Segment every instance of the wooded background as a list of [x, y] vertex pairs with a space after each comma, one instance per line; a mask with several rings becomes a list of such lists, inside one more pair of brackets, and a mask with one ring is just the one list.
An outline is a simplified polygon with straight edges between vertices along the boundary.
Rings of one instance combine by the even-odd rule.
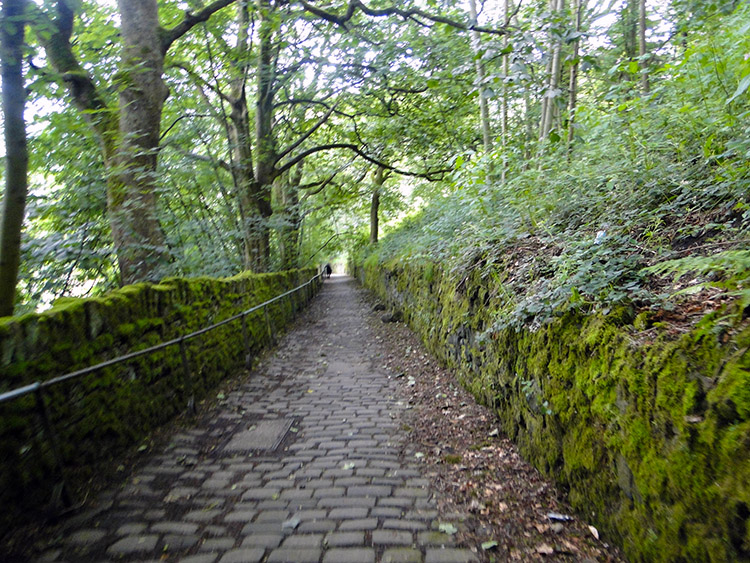
[[[409, 217], [383, 251], [394, 256], [428, 255], [448, 262], [456, 273], [480, 266], [516, 297], [509, 322], [535, 322], [565, 302], [597, 307], [627, 299], [662, 306], [673, 293], [721, 278], [737, 291], [750, 261], [741, 241], [747, 241], [750, 54], [749, 6], [737, 0], [505, 0], [494, 2], [425, 0], [420, 2], [194, 1], [121, 0], [117, 2], [4, 0], [3, 5], [3, 93], [6, 159], [0, 263], [0, 316], [39, 309], [61, 296], [98, 293], [120, 285], [172, 276], [229, 276], [242, 270], [275, 271], [332, 260], [346, 250], [362, 249]], [[686, 274], [694, 284], [667, 284], [662, 277]], [[519, 267], [507, 276], [510, 255]]]

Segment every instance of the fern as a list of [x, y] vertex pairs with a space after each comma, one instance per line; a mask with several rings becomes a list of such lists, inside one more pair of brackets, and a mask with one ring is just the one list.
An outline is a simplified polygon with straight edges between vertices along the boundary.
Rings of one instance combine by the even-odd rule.
[[684, 258], [666, 261], [643, 269], [641, 273], [652, 274], [663, 277], [673, 275], [673, 283], [688, 275], [703, 277], [713, 273], [729, 281], [719, 286], [716, 282], [706, 281], [688, 286], [672, 294], [671, 298], [696, 293], [707, 287], [721, 287], [726, 290], [728, 295], [737, 297], [742, 311], [750, 305], [750, 288], [748, 284], [750, 280], [750, 250], [734, 250], [721, 252], [710, 256], [689, 256]]
[[664, 261], [652, 266], [643, 269], [642, 273], [666, 277], [672, 274], [674, 283], [686, 275], [705, 276], [714, 273], [735, 277], [742, 280], [746, 274], [750, 273], [750, 250], [730, 250], [707, 256], [693, 255], [678, 259]]

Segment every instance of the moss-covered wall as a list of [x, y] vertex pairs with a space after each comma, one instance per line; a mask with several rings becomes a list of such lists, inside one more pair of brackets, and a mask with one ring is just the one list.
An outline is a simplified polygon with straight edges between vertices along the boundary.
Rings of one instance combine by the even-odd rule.
[[500, 304], [488, 282], [473, 274], [463, 281], [450, 280], [435, 263], [380, 264], [372, 257], [358, 273], [365, 284], [393, 306], [400, 308], [409, 323], [437, 355], [457, 369], [464, 384], [483, 402], [496, 410], [506, 433], [516, 441], [525, 457], [569, 491], [569, 500], [581, 514], [621, 545], [632, 561], [750, 561], [750, 328], [743, 312], [731, 307], [708, 315], [691, 331], [672, 335], [657, 325], [651, 326], [645, 313], [635, 318], [625, 309], [602, 316], [569, 314], [534, 331], [487, 330]]
[[[273, 274], [243, 274], [227, 279], [167, 279], [160, 283], [130, 285], [97, 298], [60, 300], [50, 310], [17, 318], [0, 318], [0, 393], [38, 381], [40, 382], [193, 332], [234, 315], [304, 283], [317, 273], [313, 268]], [[95, 463], [144, 438], [150, 430], [186, 408], [189, 399], [179, 345], [46, 389], [50, 415], [67, 465], [92, 468]], [[51, 500], [51, 485], [56, 479], [52, 453], [36, 412], [33, 394], [0, 405], [0, 507], [0, 532], [22, 512], [33, 511]], [[186, 342], [191, 375], [190, 385], [197, 401], [224, 377], [243, 364], [245, 353], [239, 319]], [[316, 283], [267, 307], [273, 328], [282, 329], [320, 286]], [[252, 354], [268, 344], [269, 336], [263, 311], [246, 317]]]

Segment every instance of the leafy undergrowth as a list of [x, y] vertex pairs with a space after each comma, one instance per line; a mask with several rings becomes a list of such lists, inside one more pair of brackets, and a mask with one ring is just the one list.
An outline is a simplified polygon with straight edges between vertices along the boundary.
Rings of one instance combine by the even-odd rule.
[[418, 460], [438, 492], [440, 513], [469, 515], [455, 531], [458, 542], [475, 547], [482, 561], [535, 561], [618, 562], [624, 560], [617, 549], [598, 538], [599, 532], [574, 514], [559, 491], [535, 469], [521, 458], [516, 447], [504, 435], [495, 415], [477, 402], [455, 379], [453, 375], [428, 354], [416, 336], [402, 323], [385, 324], [373, 317], [370, 325], [387, 352], [384, 365], [400, 381], [401, 397], [410, 406], [402, 429], [409, 432], [405, 455]]
[[[367, 249], [354, 261], [376, 260], [382, 263], [419, 260], [438, 263], [459, 287], [469, 275], [479, 273], [504, 305], [495, 315], [494, 328], [533, 329], [572, 309], [606, 313], [610, 308], [632, 307], [634, 313], [649, 311], [679, 332], [696, 319], [730, 299], [738, 298], [750, 305], [750, 132], [746, 125], [750, 110], [750, 96], [726, 97], [727, 85], [750, 71], [746, 54], [750, 44], [746, 31], [750, 6], [743, 6], [723, 23], [722, 34], [701, 37], [676, 65], [665, 65], [651, 93], [618, 98], [609, 92], [576, 113], [577, 131], [574, 146], [554, 142], [518, 152], [511, 145], [504, 155], [500, 149], [483, 156], [460, 157], [450, 186], [437, 193], [416, 192], [427, 204], [389, 233], [376, 248]], [[506, 180], [500, 179], [499, 170], [507, 162]]]
[[[750, 305], [750, 214], [747, 200], [750, 171], [732, 184], [723, 184], [715, 200], [706, 196], [706, 191], [653, 179], [658, 196], [646, 197], [618, 186], [636, 182], [626, 170], [601, 201], [591, 201], [586, 192], [595, 180], [573, 170], [564, 179], [545, 189], [536, 188], [524, 197], [511, 197], [514, 184], [477, 193], [465, 187], [406, 221], [383, 241], [368, 259], [384, 262], [415, 259], [438, 263], [452, 278], [458, 289], [475, 272], [485, 279], [493, 297], [501, 297], [504, 305], [496, 314], [493, 329], [509, 327], [533, 329], [572, 309], [607, 313], [612, 307], [631, 305], [634, 313], [650, 311], [654, 322], [669, 322], [680, 332], [706, 313], [737, 297]], [[541, 181], [555, 183], [553, 168]], [[482, 205], [467, 203], [473, 198], [479, 198]], [[544, 213], [536, 208], [541, 200], [545, 206]], [[515, 183], [523, 184], [526, 180], [523, 174]], [[684, 204], [687, 197], [696, 207]]]

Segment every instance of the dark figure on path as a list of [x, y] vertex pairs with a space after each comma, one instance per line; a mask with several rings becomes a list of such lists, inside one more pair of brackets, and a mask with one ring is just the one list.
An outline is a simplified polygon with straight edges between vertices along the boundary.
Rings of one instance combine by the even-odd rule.
[[326, 264], [324, 268], [324, 273], [326, 278], [330, 278], [332, 273], [332, 268], [330, 264]]

